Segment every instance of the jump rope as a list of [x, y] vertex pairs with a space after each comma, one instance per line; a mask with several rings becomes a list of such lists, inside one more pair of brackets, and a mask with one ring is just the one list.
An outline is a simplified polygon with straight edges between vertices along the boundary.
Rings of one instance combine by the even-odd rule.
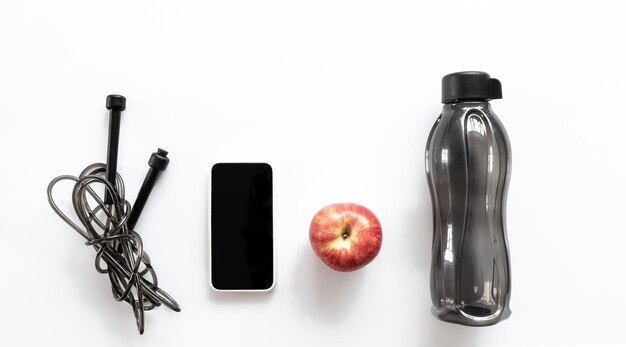
[[[94, 248], [96, 252], [95, 267], [98, 272], [109, 276], [114, 300], [127, 302], [132, 308], [140, 335], [144, 332], [144, 312], [163, 305], [177, 312], [181, 311], [179, 305], [171, 296], [158, 286], [158, 279], [149, 257], [143, 248], [142, 238], [135, 230], [136, 224], [160, 172], [165, 170], [169, 163], [168, 152], [159, 148], [149, 159], [149, 169], [133, 206], [125, 197], [124, 181], [117, 171], [117, 162], [121, 113], [126, 108], [126, 98], [120, 95], [108, 95], [106, 101], [106, 106], [110, 113], [107, 159], [106, 164], [98, 163], [87, 166], [78, 177], [70, 175], [61, 175], [51, 181], [47, 189], [48, 200], [53, 210], [71, 227], [87, 240], [85, 244]], [[79, 222], [77, 224], [59, 208], [52, 195], [54, 186], [61, 181], [73, 181], [74, 185], [71, 196], [72, 205]], [[104, 188], [104, 200], [97, 192]]]

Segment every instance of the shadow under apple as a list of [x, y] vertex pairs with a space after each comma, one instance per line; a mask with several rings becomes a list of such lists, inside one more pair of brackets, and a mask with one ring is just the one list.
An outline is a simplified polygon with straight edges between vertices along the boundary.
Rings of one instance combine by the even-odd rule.
[[337, 322], [347, 316], [358, 299], [365, 276], [367, 267], [351, 272], [341, 272], [331, 269], [319, 259], [307, 244], [300, 254], [297, 273], [295, 280], [294, 287], [299, 297], [302, 311], [313, 318], [325, 322]]

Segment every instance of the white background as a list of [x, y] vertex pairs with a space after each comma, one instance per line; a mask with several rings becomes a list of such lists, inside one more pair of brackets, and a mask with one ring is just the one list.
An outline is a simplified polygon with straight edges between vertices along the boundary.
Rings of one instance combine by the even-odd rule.
[[[626, 343], [624, 304], [626, 293], [626, 231], [625, 126], [626, 70], [624, 5], [606, 1], [316, 1], [5, 1], [0, 4], [0, 265], [0, 345], [204, 346], [464, 346]], [[464, 70], [484, 70], [503, 82], [504, 99], [491, 103], [509, 132], [513, 150], [513, 169], [508, 202], [508, 225], [513, 277], [512, 318], [491, 328], [472, 328], [442, 323], [430, 315], [429, 278], [431, 234], [431, 210], [422, 157], [427, 135], [440, 110], [440, 79], [444, 74]], [[147, 314], [145, 335], [138, 335], [129, 305], [114, 302], [106, 278], [93, 269], [93, 250], [53, 213], [46, 200], [47, 183], [58, 174], [77, 174], [89, 163], [105, 160], [108, 119], [104, 98], [111, 93], [125, 94], [129, 102], [122, 116], [119, 171], [126, 180], [128, 198], [133, 202], [147, 169], [147, 159], [158, 146], [170, 150], [171, 164], [159, 181], [137, 226], [164, 288], [182, 304], [181, 314], [160, 308]], [[207, 282], [207, 179], [213, 162], [261, 159], [273, 165], [275, 185], [278, 286], [269, 294], [211, 295]], [[326, 204], [343, 201], [359, 202], [376, 212], [384, 228], [383, 248], [375, 261], [362, 270], [348, 274], [331, 271], [316, 258], [308, 243], [308, 225], [313, 214]], [[69, 185], [55, 191], [62, 207], [69, 208]]]

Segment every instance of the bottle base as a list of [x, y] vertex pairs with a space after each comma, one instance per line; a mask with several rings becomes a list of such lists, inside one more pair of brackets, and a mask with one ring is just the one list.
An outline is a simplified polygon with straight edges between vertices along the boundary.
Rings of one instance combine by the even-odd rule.
[[490, 326], [509, 318], [511, 314], [511, 310], [507, 307], [499, 307], [494, 313], [490, 314], [491, 310], [486, 308], [477, 306], [465, 305], [463, 308], [453, 309], [433, 307], [431, 310], [432, 314], [441, 321], [468, 326], [480, 327], [483, 326]]

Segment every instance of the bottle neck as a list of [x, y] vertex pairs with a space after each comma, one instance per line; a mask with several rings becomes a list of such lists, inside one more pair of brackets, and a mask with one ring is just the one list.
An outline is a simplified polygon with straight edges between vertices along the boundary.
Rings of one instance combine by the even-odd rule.
[[444, 103], [443, 109], [453, 109], [451, 110], [462, 108], [472, 107], [477, 108], [481, 108], [489, 110], [491, 107], [489, 100], [481, 99], [463, 99], [459, 100], [456, 100]]
[[468, 103], [485, 104], [489, 104], [490, 100], [488, 99], [481, 99], [475, 98], [477, 99], [468, 98], [470, 99], [461, 99], [451, 100], [444, 103], [445, 104], [453, 104]]

